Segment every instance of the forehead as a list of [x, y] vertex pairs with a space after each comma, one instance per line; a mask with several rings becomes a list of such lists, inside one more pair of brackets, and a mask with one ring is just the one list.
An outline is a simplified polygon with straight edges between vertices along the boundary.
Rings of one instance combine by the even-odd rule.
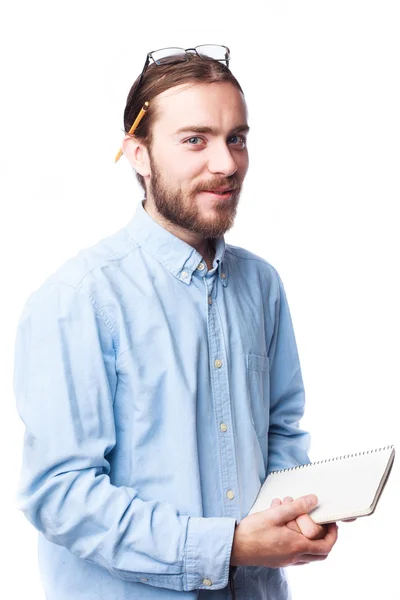
[[192, 83], [176, 86], [164, 92], [157, 97], [157, 119], [154, 126], [159, 129], [172, 132], [182, 127], [194, 125], [215, 127], [225, 131], [246, 123], [247, 117], [247, 110], [243, 95], [235, 85], [229, 82], [218, 82], [220, 83], [202, 84]]

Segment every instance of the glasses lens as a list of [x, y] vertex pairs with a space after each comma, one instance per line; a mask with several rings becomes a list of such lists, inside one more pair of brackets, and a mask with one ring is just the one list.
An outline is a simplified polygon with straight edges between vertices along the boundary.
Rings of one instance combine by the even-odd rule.
[[229, 58], [229, 50], [225, 46], [217, 45], [203, 45], [195, 47], [197, 52], [201, 58], [206, 59], [222, 61], [227, 61]]
[[151, 56], [156, 64], [159, 65], [171, 64], [187, 60], [186, 54], [184, 50], [180, 48], [176, 48], [172, 47], [158, 50], [151, 53]]

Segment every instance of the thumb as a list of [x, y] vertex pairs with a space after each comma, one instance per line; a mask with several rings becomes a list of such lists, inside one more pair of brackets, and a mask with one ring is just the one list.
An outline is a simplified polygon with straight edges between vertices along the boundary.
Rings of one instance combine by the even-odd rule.
[[282, 505], [274, 507], [275, 518], [276, 524], [282, 525], [296, 518], [301, 515], [306, 514], [318, 505], [318, 500], [317, 495], [311, 494], [309, 495], [303, 496], [291, 502], [283, 503]]

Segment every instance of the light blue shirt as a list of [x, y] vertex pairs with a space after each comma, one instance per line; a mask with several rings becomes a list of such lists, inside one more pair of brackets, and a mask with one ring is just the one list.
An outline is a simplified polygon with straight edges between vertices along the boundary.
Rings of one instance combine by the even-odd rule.
[[[268, 472], [307, 462], [308, 436], [297, 426], [304, 409], [303, 384], [288, 305], [279, 275], [266, 261], [243, 249], [216, 240], [216, 255], [211, 272], [196, 250], [161, 227], [146, 212], [141, 203], [128, 226], [69, 260], [29, 298], [20, 320], [16, 342], [15, 389], [19, 413], [26, 426], [22, 473], [18, 496], [19, 506], [39, 532], [39, 563], [47, 600], [228, 599], [229, 564], [235, 524], [247, 514]], [[290, 595], [283, 569], [238, 568], [235, 577], [236, 599], [286, 600]]]

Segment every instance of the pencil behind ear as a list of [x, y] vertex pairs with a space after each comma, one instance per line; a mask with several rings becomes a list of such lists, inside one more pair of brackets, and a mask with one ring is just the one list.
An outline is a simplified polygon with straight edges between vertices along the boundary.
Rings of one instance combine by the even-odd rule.
[[[146, 101], [132, 125], [128, 133], [128, 135], [133, 135], [140, 123], [140, 122], [146, 113], [147, 110], [149, 106], [149, 102], [147, 101]], [[115, 163], [117, 162], [124, 152], [123, 153], [123, 148], [120, 148], [115, 158]]]
[[146, 146], [139, 140], [133, 136], [127, 134], [124, 138], [121, 147], [124, 154], [135, 171], [144, 177], [150, 175], [150, 157]]

